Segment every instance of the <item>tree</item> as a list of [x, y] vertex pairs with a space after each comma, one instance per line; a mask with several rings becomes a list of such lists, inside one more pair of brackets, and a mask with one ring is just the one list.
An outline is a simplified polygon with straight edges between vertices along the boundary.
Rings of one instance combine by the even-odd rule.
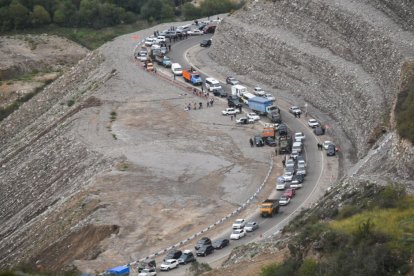
[[182, 11], [184, 15], [184, 16], [187, 20], [191, 20], [197, 18], [199, 18], [201, 15], [201, 9], [196, 7], [191, 3], [185, 3], [182, 7]]
[[32, 16], [31, 14], [32, 20], [32, 24], [37, 25], [41, 25], [48, 24], [51, 22], [51, 18], [49, 13], [43, 6], [39, 5], [35, 5], [33, 11]]
[[27, 24], [29, 20], [29, 10], [19, 2], [17, 0], [13, 0], [10, 4], [9, 7], [9, 11], [10, 17], [12, 20], [14, 29], [17, 29], [24, 28]]
[[144, 4], [141, 9], [141, 14], [143, 17], [144, 18], [148, 20], [151, 18], [155, 19], [157, 20], [161, 18], [161, 14], [160, 11], [162, 11], [163, 5], [162, 1], [160, 0], [151, 0], [153, 1], [149, 1]]
[[13, 19], [10, 17], [9, 8], [10, 7], [6, 6], [0, 8], [0, 31], [2, 32], [10, 30], [13, 28]]

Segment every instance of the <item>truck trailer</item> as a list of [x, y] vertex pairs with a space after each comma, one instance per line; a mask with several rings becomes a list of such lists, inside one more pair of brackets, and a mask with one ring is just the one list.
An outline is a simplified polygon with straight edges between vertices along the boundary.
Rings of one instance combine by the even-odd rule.
[[250, 99], [249, 98], [248, 104], [249, 108], [255, 112], [261, 115], [266, 115], [269, 113], [273, 113], [276, 107], [277, 110], [277, 107], [273, 105], [273, 101], [267, 99], [262, 97], [254, 97]]

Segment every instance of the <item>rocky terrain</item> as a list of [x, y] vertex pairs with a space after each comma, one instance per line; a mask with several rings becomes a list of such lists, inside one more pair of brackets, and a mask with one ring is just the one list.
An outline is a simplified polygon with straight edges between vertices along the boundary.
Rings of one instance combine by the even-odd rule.
[[241, 10], [226, 18], [218, 28], [210, 56], [220, 64], [226, 65], [239, 75], [246, 75], [280, 90], [280, 95], [286, 97], [291, 93], [302, 99], [302, 105], [307, 102], [334, 118], [339, 124], [353, 144], [356, 161], [363, 159], [351, 173], [360, 172], [386, 181], [399, 179], [412, 184], [414, 153], [412, 145], [408, 142], [401, 140], [395, 130], [393, 111], [398, 95], [404, 85], [412, 76], [412, 62], [414, 55], [414, 38], [412, 20], [413, 5], [406, 1], [332, 1], [252, 1]]
[[[305, 218], [317, 213], [321, 220], [321, 213], [369, 198], [373, 193], [367, 192], [366, 186], [377, 187], [394, 182], [402, 184], [410, 193], [414, 193], [414, 148], [412, 143], [400, 137], [396, 129], [394, 109], [400, 92], [413, 83], [414, 37], [413, 21], [414, 5], [408, 1], [365, 0], [361, 1], [316, 1], [263, 1], [250, 1], [244, 8], [225, 18], [216, 31], [210, 57], [222, 67], [227, 66], [240, 78], [252, 78], [278, 90], [278, 96], [290, 99], [297, 97], [302, 108], [307, 103], [321, 111], [319, 119], [324, 120], [322, 115], [330, 115], [353, 143], [352, 163], [342, 167], [344, 174], [342, 181], [320, 200], [317, 209], [304, 212]], [[238, 271], [241, 264], [282, 260], [289, 241], [289, 236], [283, 236], [284, 244], [278, 238], [259, 244], [254, 244], [233, 253], [223, 267], [222, 275], [231, 275], [236, 272], [245, 275], [254, 275], [259, 272], [260, 268], [249, 274]], [[327, 120], [325, 125], [332, 126]]]

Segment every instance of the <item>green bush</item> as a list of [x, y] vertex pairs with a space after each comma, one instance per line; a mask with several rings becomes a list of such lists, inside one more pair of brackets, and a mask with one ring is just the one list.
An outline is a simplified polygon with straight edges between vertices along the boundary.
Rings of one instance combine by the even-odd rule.
[[410, 141], [414, 144], [414, 88], [414, 84], [410, 85], [405, 91], [400, 92], [398, 96], [395, 112], [397, 125], [397, 130], [400, 136]]

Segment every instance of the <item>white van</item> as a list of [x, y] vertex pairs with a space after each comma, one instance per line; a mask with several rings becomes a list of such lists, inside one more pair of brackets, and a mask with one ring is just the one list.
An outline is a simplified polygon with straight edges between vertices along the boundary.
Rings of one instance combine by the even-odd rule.
[[171, 70], [175, 76], [176, 75], [181, 76], [182, 74], [182, 68], [180, 64], [178, 63], [173, 63], [171, 66]]
[[220, 84], [216, 79], [212, 78], [206, 78], [205, 81], [205, 86], [208, 91], [212, 92], [214, 90], [222, 88]]
[[154, 44], [156, 44], [156, 38], [152, 37], [149, 37], [145, 39], [145, 44], [144, 42], [145, 46], [151, 47], [149, 46], [152, 46]]

